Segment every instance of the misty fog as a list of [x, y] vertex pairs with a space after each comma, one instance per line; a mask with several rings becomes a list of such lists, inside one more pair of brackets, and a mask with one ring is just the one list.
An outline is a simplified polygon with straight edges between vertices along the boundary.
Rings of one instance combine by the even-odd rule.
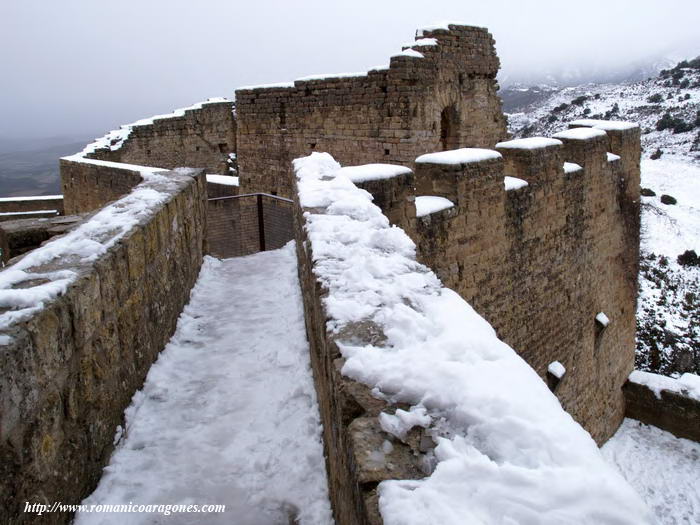
[[258, 0], [254, 2], [211, 0], [190, 1], [165, 0], [97, 2], [86, 0], [2, 0], [0, 7], [0, 70], [4, 74], [0, 102], [0, 138], [92, 136], [143, 117], [164, 112], [213, 96], [232, 97], [237, 86], [290, 80], [307, 74], [360, 71], [386, 62], [402, 43], [412, 41], [416, 28], [439, 20], [453, 20], [488, 27], [494, 35], [502, 62], [501, 83], [546, 81], [553, 75], [564, 80], [568, 77], [593, 80], [700, 53], [697, 23], [700, 18], [700, 2], [694, 1], [504, 1], [355, 1], [351, 2]]

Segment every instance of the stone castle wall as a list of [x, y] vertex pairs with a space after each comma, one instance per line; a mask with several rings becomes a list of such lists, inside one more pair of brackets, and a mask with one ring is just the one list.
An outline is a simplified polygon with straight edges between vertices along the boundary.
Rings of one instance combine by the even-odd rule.
[[[416, 163], [417, 194], [446, 197], [455, 207], [416, 219], [416, 237], [420, 258], [491, 323], [504, 341], [517, 350], [544, 379], [550, 362], [560, 361], [568, 371], [554, 390], [564, 407], [601, 443], [614, 433], [625, 414], [622, 386], [633, 367], [637, 284], [639, 200], [639, 128], [610, 132], [582, 140], [562, 138], [541, 147], [511, 147], [519, 141], [499, 145], [500, 157], [463, 164], [440, 164]], [[509, 191], [504, 190], [504, 175], [527, 181], [527, 186]], [[583, 168], [565, 173], [563, 162], [576, 162]], [[607, 327], [596, 321], [597, 314], [603, 313], [611, 320]], [[622, 158], [614, 161], [606, 155], [611, 150]]]
[[[118, 234], [122, 221], [114, 221], [115, 228], [104, 228], [105, 216], [93, 216], [70, 232], [71, 242], [59, 246], [60, 237], [26, 255], [0, 275], [0, 279], [10, 279], [25, 260], [39, 262], [24, 269], [29, 274], [5, 294], [34, 287], [37, 294], [49, 293], [65, 276], [74, 276], [62, 292], [53, 294], [34, 310], [17, 319], [9, 308], [2, 308], [0, 339], [0, 519], [2, 523], [67, 523], [71, 518], [69, 513], [44, 514], [41, 518], [23, 513], [24, 503], [78, 503], [94, 489], [114, 447], [115, 432], [135, 391], [140, 388], [149, 368], [171, 336], [200, 269], [206, 226], [206, 189], [204, 175], [169, 172], [138, 184], [136, 191], [98, 213], [116, 213], [128, 219], [133, 212], [139, 214], [134, 224]], [[113, 174], [113, 167], [94, 165], [90, 173], [108, 180]], [[107, 248], [93, 257], [80, 257], [80, 250], [100, 244]], [[135, 205], [140, 189], [145, 189], [144, 199]], [[160, 197], [158, 202], [151, 200], [155, 191]]]
[[491, 146], [506, 137], [506, 126], [497, 92], [496, 76], [499, 65], [491, 35], [483, 28], [450, 25], [450, 30], [440, 29], [424, 33], [418, 44], [430, 43], [433, 38], [435, 45], [415, 45], [408, 52], [392, 57], [388, 68], [373, 70], [363, 75], [298, 80], [289, 86], [242, 89], [236, 90], [236, 103], [238, 134], [237, 149], [242, 192], [265, 191], [291, 197], [291, 160], [314, 151], [329, 152], [344, 165], [384, 162], [410, 166], [418, 155], [431, 151], [468, 146]]
[[113, 149], [107, 147], [98, 149], [89, 157], [102, 160], [171, 169], [182, 167], [202, 168], [208, 173], [228, 174], [228, 154], [236, 152], [236, 120], [233, 110], [233, 103], [229, 101], [203, 102], [182, 111], [182, 115], [167, 115], [150, 119], [144, 124], [131, 124], [131, 131], [120, 147]]

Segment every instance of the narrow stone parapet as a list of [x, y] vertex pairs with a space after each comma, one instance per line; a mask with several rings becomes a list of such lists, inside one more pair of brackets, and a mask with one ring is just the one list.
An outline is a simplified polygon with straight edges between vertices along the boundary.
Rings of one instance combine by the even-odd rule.
[[694, 374], [687, 373], [676, 379], [652, 373], [635, 370], [630, 376], [623, 389], [626, 401], [626, 416], [657, 427], [670, 432], [677, 437], [700, 442], [700, 377]]
[[[0, 313], [0, 449], [0, 520], [10, 523], [22, 523], [24, 502], [80, 502], [93, 490], [114, 446], [114, 436], [135, 391], [140, 388], [149, 368], [171, 336], [199, 272], [206, 230], [206, 188], [203, 173], [193, 170], [173, 172], [136, 174], [144, 179], [133, 191], [78, 223], [69, 232], [16, 259], [0, 273], [0, 294], [3, 307]], [[94, 176], [109, 178], [115, 168], [95, 161], [84, 162]], [[66, 523], [71, 517], [70, 513], [54, 513], [51, 523]]]

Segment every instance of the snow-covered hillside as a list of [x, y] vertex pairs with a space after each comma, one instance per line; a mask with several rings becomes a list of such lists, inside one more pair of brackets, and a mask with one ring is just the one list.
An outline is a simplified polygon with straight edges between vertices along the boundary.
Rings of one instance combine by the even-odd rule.
[[662, 72], [658, 77], [640, 82], [625, 84], [587, 85], [559, 90], [525, 107], [522, 113], [509, 114], [510, 131], [517, 137], [540, 135], [548, 136], [567, 127], [567, 122], [582, 118], [598, 118], [639, 122], [642, 129], [642, 233], [641, 244], [640, 297], [638, 307], [637, 368], [674, 376], [684, 372], [700, 373], [700, 262], [696, 254], [700, 252], [700, 57]]
[[[516, 136], [548, 135], [560, 130], [570, 121], [581, 118], [627, 120], [639, 123], [642, 129], [642, 143], [645, 157], [651, 156], [659, 148], [664, 153], [700, 160], [700, 57], [673, 69], [664, 71], [656, 78], [629, 84], [591, 84], [554, 91], [547, 97], [524, 107], [522, 112], [508, 115], [510, 131]], [[532, 88], [541, 92], [540, 88]]]

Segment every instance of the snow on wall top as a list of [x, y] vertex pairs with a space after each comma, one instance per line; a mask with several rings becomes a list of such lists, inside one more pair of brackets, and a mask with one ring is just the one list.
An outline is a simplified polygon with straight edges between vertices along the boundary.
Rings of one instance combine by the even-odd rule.
[[607, 136], [605, 131], [601, 129], [584, 127], [579, 128], [574, 128], [559, 132], [553, 135], [553, 138], [575, 140], [590, 140], [597, 137]]
[[424, 26], [416, 30], [416, 37], [419, 38], [423, 37], [426, 33], [440, 30], [449, 31], [450, 27], [451, 26], [475, 27], [463, 22], [455, 21], [439, 21], [434, 23]]
[[524, 138], [501, 142], [496, 144], [496, 148], [531, 150], [564, 145], [561, 141], [554, 139], [542, 137], [527, 137], [529, 138]]
[[348, 177], [353, 183], [359, 183], [374, 180], [381, 180], [403, 175], [409, 174], [413, 171], [409, 168], [404, 166], [388, 164], [365, 164], [367, 165], [349, 166], [341, 168], [341, 174]]
[[622, 121], [601, 120], [593, 119], [578, 119], [570, 122], [570, 125], [588, 127], [605, 130], [625, 130], [634, 129], [640, 127], [637, 123]]
[[[10, 309], [0, 315], [0, 330], [6, 329], [13, 324], [42, 309], [46, 302], [65, 292], [67, 288], [78, 276], [77, 270], [67, 269], [53, 271], [41, 270], [42, 266], [59, 259], [79, 265], [93, 261], [103, 254], [137, 224], [152, 214], [158, 205], [162, 204], [181, 183], [181, 178], [161, 175], [154, 168], [141, 173], [144, 181], [124, 197], [105, 207], [66, 235], [54, 238], [42, 246], [30, 252], [17, 262], [0, 273], [0, 307]], [[46, 282], [26, 288], [13, 288], [30, 280], [41, 280]], [[10, 337], [0, 337], [0, 344], [10, 343]], [[79, 158], [83, 162], [102, 162]], [[109, 163], [124, 168], [124, 164]]]
[[413, 49], [409, 48], [391, 56], [391, 58], [400, 57], [407, 56], [405, 57], [420, 58], [425, 58], [425, 56], [421, 53]]
[[[388, 480], [379, 484], [379, 506], [385, 525], [490, 523], [587, 524], [634, 524], [653, 523], [648, 509], [622, 477], [604, 462], [593, 440], [561, 407], [557, 399], [527, 363], [497, 337], [492, 327], [453, 291], [443, 287], [435, 274], [415, 260], [415, 245], [401, 229], [391, 225], [368, 195], [340, 173], [340, 165], [329, 155], [317, 153], [294, 161], [300, 203], [305, 209], [305, 227], [313, 251], [315, 276], [329, 293], [323, 301], [329, 317], [327, 325], [346, 360], [341, 373], [370, 387], [379, 395], [410, 405], [405, 423], [425, 425], [437, 446], [431, 453], [435, 468], [422, 480]], [[354, 344], [339, 339], [343, 326], [369, 321], [375, 323], [387, 337], [382, 346]]]
[[414, 162], [419, 163], [453, 165], [473, 163], [502, 158], [501, 154], [493, 150], [478, 148], [461, 148], [461, 149], [438, 152], [421, 155]]
[[636, 370], [630, 374], [628, 380], [633, 383], [645, 386], [654, 392], [657, 398], [661, 399], [661, 391], [664, 390], [684, 395], [694, 399], [700, 402], [700, 376], [686, 372], [677, 379], [644, 371]]
[[214, 97], [201, 102], [199, 102], [188, 107], [175, 109], [172, 113], [167, 114], [157, 115], [128, 124], [121, 125], [119, 129], [113, 130], [89, 144], [79, 153], [73, 156], [85, 157], [99, 149], [107, 149], [114, 151], [120, 149], [131, 133], [133, 128], [139, 126], [152, 125], [155, 120], [159, 120], [180, 117], [184, 116], [186, 111], [190, 111], [200, 109], [205, 105], [225, 102], [229, 102], [228, 99], [221, 97]]
[[402, 47], [408, 48], [413, 47], [436, 46], [438, 45], [438, 41], [434, 38], [418, 38], [412, 43], [405, 43]]

